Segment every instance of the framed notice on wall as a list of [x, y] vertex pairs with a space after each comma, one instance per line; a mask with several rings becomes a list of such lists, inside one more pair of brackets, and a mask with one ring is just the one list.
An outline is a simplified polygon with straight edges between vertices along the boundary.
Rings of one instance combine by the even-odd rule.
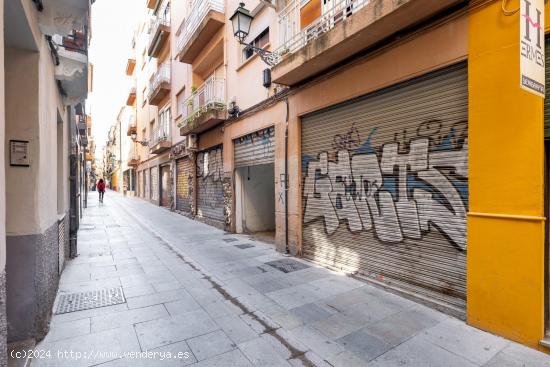
[[17, 166], [28, 167], [30, 166], [29, 149], [29, 141], [17, 140], [10, 140], [10, 166]]
[[545, 96], [545, 56], [544, 23], [544, 0], [520, 0], [520, 84], [521, 88], [544, 98]]

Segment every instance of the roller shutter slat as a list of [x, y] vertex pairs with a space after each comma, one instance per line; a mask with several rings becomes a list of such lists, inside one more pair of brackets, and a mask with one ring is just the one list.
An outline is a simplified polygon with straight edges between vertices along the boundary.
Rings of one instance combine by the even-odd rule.
[[[328, 267], [354, 273], [386, 284], [463, 313], [466, 305], [466, 215], [468, 208], [467, 118], [468, 108], [467, 66], [459, 64], [334, 107], [302, 117], [303, 231], [302, 236], [304, 256]], [[319, 169], [308, 178], [308, 165]], [[377, 219], [382, 210], [388, 210], [385, 217]], [[340, 161], [339, 151], [347, 152]], [[323, 167], [324, 157], [329, 164]]]

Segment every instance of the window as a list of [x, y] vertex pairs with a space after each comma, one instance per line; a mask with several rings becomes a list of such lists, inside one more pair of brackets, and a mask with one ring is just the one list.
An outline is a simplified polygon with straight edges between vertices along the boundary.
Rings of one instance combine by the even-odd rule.
[[180, 90], [180, 91], [176, 96], [176, 112], [178, 118], [180, 116], [185, 112], [183, 111], [185, 99], [185, 87]]
[[147, 88], [145, 87], [142, 91], [142, 106], [144, 106], [147, 100], [147, 96], [146, 94]]
[[[255, 47], [260, 48], [264, 48], [269, 42], [269, 27], [268, 27], [255, 38], [254, 39], [250, 44]], [[244, 47], [243, 52], [243, 56], [242, 60], [243, 62], [247, 60], [253, 56], [254, 55], [254, 51], [252, 49]]]
[[154, 141], [154, 127], [155, 121], [154, 119], [150, 121], [149, 128], [150, 126], [149, 133], [149, 140], [155, 144], [156, 144], [156, 141]]
[[170, 127], [171, 121], [171, 117], [170, 108], [166, 108], [159, 113], [159, 135], [161, 139], [164, 138], [168, 138], [169, 134]]
[[142, 61], [141, 68], [143, 70], [147, 64], [147, 60], [146, 55], [147, 50], [145, 47], [142, 52], [141, 61]]
[[170, 3], [168, 2], [164, 8], [161, 14], [162, 18], [165, 22], [170, 22]]

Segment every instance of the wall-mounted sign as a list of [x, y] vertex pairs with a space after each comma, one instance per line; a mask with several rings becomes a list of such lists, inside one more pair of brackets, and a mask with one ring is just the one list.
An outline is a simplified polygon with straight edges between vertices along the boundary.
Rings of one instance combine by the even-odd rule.
[[520, 0], [520, 84], [523, 89], [543, 97], [545, 96], [545, 55], [544, 32], [544, 0]]
[[17, 166], [30, 167], [30, 162], [29, 141], [17, 140], [10, 140], [10, 166]]

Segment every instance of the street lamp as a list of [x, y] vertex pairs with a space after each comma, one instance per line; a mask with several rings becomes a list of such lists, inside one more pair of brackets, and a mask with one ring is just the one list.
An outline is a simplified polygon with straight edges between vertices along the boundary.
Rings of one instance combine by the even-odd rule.
[[242, 1], [239, 6], [231, 17], [229, 18], [232, 23], [234, 36], [240, 44], [245, 46], [245, 50], [251, 50], [259, 54], [260, 58], [267, 64], [270, 66], [275, 66], [277, 58], [276, 54], [254, 46], [245, 42], [245, 40], [249, 34], [251, 25], [254, 18], [251, 14], [250, 11], [245, 8], [245, 5]]
[[133, 142], [135, 142], [139, 143], [143, 146], [147, 146], [148, 144], [148, 142], [146, 141], [137, 141], [137, 134], [136, 132], [132, 132], [131, 134], [131, 138]]

